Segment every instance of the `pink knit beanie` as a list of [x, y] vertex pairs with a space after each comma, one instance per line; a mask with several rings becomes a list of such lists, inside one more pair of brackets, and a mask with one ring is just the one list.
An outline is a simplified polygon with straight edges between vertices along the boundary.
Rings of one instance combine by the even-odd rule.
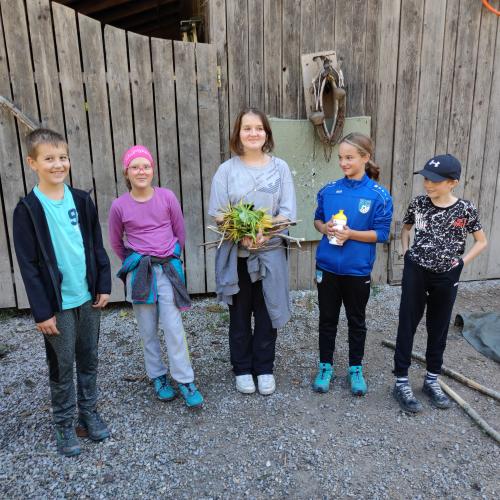
[[130, 148], [124, 153], [122, 161], [125, 173], [127, 169], [133, 159], [141, 157], [146, 159], [150, 162], [152, 167], [154, 167], [154, 162], [153, 157], [151, 153], [145, 146], [139, 145], [135, 145]]

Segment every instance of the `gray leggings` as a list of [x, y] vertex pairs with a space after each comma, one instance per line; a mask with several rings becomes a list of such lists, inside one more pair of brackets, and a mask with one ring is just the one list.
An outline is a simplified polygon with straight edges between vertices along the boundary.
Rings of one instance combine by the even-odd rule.
[[78, 406], [81, 413], [91, 412], [95, 409], [97, 398], [97, 386], [98, 346], [101, 310], [92, 307], [92, 302], [88, 301], [81, 306], [56, 313], [56, 324], [60, 334], [53, 336], [44, 335], [47, 361], [49, 369], [49, 380], [53, 413], [53, 420], [56, 425], [70, 425], [73, 421], [76, 407], [74, 377], [73, 369], [76, 360]]

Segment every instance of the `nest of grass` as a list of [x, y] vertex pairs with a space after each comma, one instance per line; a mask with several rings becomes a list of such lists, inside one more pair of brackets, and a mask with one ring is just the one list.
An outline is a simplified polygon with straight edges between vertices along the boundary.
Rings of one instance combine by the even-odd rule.
[[241, 201], [235, 205], [229, 205], [226, 209], [221, 211], [222, 221], [216, 226], [210, 225], [206, 227], [220, 235], [220, 240], [204, 243], [203, 245], [220, 247], [223, 241], [227, 240], [236, 243], [240, 241], [245, 237], [249, 237], [253, 240], [254, 244], [249, 250], [256, 250], [265, 247], [269, 249], [280, 246], [267, 244], [261, 245], [256, 244], [257, 237], [260, 232], [264, 236], [272, 237], [276, 236], [294, 242], [300, 247], [300, 241], [304, 241], [304, 238], [295, 238], [283, 233], [287, 228], [297, 223], [297, 221], [286, 221], [274, 222], [270, 214], [264, 209], [255, 209], [253, 204]]

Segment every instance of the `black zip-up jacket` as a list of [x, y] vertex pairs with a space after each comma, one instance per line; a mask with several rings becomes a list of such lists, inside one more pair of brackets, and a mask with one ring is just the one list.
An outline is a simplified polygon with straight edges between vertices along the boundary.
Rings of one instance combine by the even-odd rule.
[[[27, 196], [21, 199], [14, 210], [13, 227], [14, 245], [21, 273], [35, 322], [40, 323], [52, 317], [54, 313], [62, 311], [62, 300], [61, 289], [62, 275], [59, 271], [46, 217], [42, 205], [32, 190]], [[102, 236], [95, 206], [88, 192], [69, 187], [78, 213], [78, 219], [83, 240], [86, 263], [86, 274], [89, 290], [94, 301], [97, 294], [109, 294], [111, 290], [111, 275], [110, 262], [103, 245]]]

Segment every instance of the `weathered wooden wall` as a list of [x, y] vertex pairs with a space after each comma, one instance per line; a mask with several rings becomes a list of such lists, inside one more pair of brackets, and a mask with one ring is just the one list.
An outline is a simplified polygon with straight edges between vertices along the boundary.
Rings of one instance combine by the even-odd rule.
[[[398, 235], [403, 214], [412, 196], [421, 191], [421, 179], [412, 175], [430, 156], [447, 152], [457, 155], [463, 166], [463, 176], [456, 193], [475, 202], [479, 207], [483, 224], [491, 242], [488, 251], [463, 272], [463, 279], [500, 278], [500, 232], [492, 229], [500, 227], [500, 42], [498, 17], [483, 8], [479, 0], [210, 0], [210, 42], [216, 44], [222, 79], [219, 109], [223, 157], [229, 156], [228, 139], [232, 121], [241, 108], [248, 105], [260, 106], [268, 115], [286, 118], [303, 118], [305, 113], [300, 62], [300, 54], [335, 49], [348, 84], [348, 116], [370, 115], [372, 119], [372, 135], [376, 143], [376, 159], [382, 169], [381, 183], [391, 189], [395, 210], [391, 245], [379, 245], [377, 262], [373, 274], [374, 282], [398, 281], [401, 277], [402, 265]], [[299, 288], [311, 285], [315, 245], [311, 243], [302, 251], [293, 252], [291, 262], [291, 283]], [[491, 4], [500, 7], [498, 0]]]
[[[209, 186], [214, 172], [220, 161], [219, 140], [216, 51], [214, 47], [204, 44], [197, 45], [145, 37], [101, 24], [66, 7], [48, 0], [0, 0], [0, 94], [12, 101], [33, 120], [64, 133], [69, 143], [71, 163], [71, 182], [77, 187], [93, 191], [108, 253], [112, 259], [114, 274], [120, 264], [109, 249], [107, 219], [112, 200], [126, 190], [121, 169], [121, 157], [125, 149], [136, 143], [144, 144], [152, 151], [156, 161], [155, 178], [159, 185], [171, 188], [182, 202], [188, 236], [185, 252], [188, 286], [191, 293], [203, 293], [213, 290], [213, 252], [206, 252], [199, 244], [209, 237], [204, 231]], [[2, 196], [0, 226], [0, 307], [29, 307], [13, 250], [12, 233], [12, 214], [17, 201], [33, 187], [36, 178], [23, 162], [26, 155], [23, 139], [28, 130], [5, 109], [0, 107], [0, 179]], [[123, 286], [114, 278], [112, 300], [123, 300]]]

